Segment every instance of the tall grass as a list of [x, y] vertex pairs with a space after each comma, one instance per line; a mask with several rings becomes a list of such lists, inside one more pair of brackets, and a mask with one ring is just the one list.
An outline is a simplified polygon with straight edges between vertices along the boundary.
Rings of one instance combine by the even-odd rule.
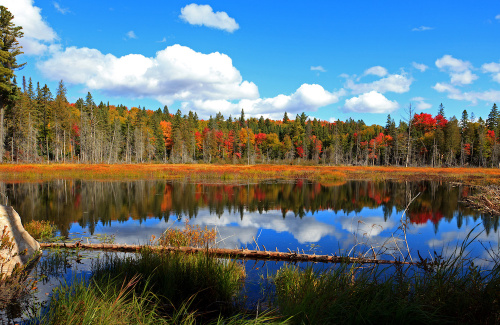
[[235, 309], [235, 297], [240, 291], [242, 268], [233, 262], [224, 262], [202, 255], [183, 256], [176, 254], [160, 254], [146, 249], [136, 256], [126, 256], [108, 255], [94, 264], [90, 280], [77, 280], [70, 284], [66, 283], [56, 289], [49, 304], [41, 315], [30, 322], [38, 324], [248, 324], [281, 323], [280, 319], [268, 312], [256, 316], [246, 313], [241, 309]]
[[170, 307], [179, 308], [186, 301], [191, 299], [190, 308], [206, 315], [213, 313], [231, 314], [237, 307], [238, 296], [242, 285], [242, 281], [245, 276], [244, 268], [237, 262], [212, 258], [205, 254], [185, 255], [178, 253], [154, 252], [145, 247], [139, 254], [120, 257], [116, 255], [107, 255], [103, 258], [96, 261], [93, 266], [94, 278], [99, 279], [110, 277], [130, 278], [139, 275], [140, 279], [136, 286], [139, 291], [143, 290], [147, 283], [146, 278], [150, 283], [149, 290], [161, 300], [166, 309], [161, 312], [171, 313]]
[[446, 258], [436, 255], [432, 261], [423, 259], [415, 266], [404, 266], [399, 264], [394, 267], [383, 268], [379, 266], [370, 267], [344, 264], [324, 271], [317, 271], [310, 267], [303, 269], [296, 266], [287, 266], [279, 270], [273, 279], [275, 284], [275, 295], [272, 302], [284, 316], [293, 316], [292, 322], [299, 324], [341, 324], [364, 323], [455, 324], [500, 324], [500, 264], [498, 259], [490, 269], [483, 269], [476, 265], [464, 255], [466, 245], [461, 246], [458, 253]]

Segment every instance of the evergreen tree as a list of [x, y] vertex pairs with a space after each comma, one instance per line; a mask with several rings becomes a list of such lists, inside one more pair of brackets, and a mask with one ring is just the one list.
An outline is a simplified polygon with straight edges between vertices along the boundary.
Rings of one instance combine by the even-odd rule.
[[442, 116], [444, 118], [445, 116], [444, 107], [442, 103], [441, 103], [438, 108], [438, 112], [437, 114]]
[[494, 103], [486, 121], [487, 126], [489, 130], [491, 130], [496, 131], [499, 125], [499, 122], [500, 114], [497, 107], [496, 103]]
[[5, 108], [8, 106], [13, 106], [19, 94], [17, 86], [15, 83], [15, 76], [14, 71], [25, 65], [27, 63], [17, 64], [17, 56], [23, 53], [21, 50], [18, 39], [23, 37], [22, 27], [14, 25], [12, 21], [14, 17], [4, 6], [0, 6], [0, 162], [2, 161], [4, 153], [5, 137], [5, 122], [4, 124]]

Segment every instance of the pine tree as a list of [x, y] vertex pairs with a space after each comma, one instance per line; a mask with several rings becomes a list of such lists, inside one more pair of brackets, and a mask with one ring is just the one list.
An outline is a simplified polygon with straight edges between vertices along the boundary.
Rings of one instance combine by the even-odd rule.
[[486, 121], [487, 126], [489, 130], [496, 131], [499, 125], [499, 122], [500, 114], [497, 107], [496, 103], [494, 103]]
[[438, 108], [438, 115], [440, 115], [444, 118], [445, 116], [444, 107], [442, 103], [441, 103]]
[[23, 37], [22, 27], [14, 25], [12, 21], [14, 17], [4, 6], [0, 6], [0, 162], [1, 162], [4, 154], [5, 136], [5, 127], [4, 122], [5, 110], [7, 106], [13, 106], [19, 93], [17, 86], [14, 81], [15, 77], [14, 71], [25, 65], [27, 63], [17, 64], [17, 56], [23, 53], [21, 50], [22, 48], [19, 44], [18, 39]]

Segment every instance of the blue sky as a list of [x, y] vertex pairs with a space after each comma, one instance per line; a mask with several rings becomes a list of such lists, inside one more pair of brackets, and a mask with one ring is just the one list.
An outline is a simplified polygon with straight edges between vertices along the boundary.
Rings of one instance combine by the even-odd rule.
[[49, 85], [55, 94], [58, 80], [63, 79], [68, 89], [68, 99], [73, 102], [91, 92], [95, 100], [154, 109], [168, 105], [170, 112], [194, 110], [203, 118], [221, 111], [225, 117], [239, 115], [243, 107], [247, 116], [262, 116], [281, 119], [285, 110], [292, 117], [304, 111], [310, 116], [325, 120], [363, 119], [366, 124], [385, 124], [388, 113], [399, 122], [410, 104], [418, 110], [435, 115], [439, 104], [443, 102], [447, 117], [460, 116], [464, 109], [478, 117], [486, 118], [494, 102], [500, 103], [500, 2], [496, 1], [320, 1], [306, 3], [302, 1], [147, 1], [139, 4], [135, 1], [78, 1], [0, 0], [15, 16], [14, 22], [24, 27], [25, 37], [21, 40], [25, 53], [19, 60], [29, 64], [17, 74], [20, 81], [23, 75]]

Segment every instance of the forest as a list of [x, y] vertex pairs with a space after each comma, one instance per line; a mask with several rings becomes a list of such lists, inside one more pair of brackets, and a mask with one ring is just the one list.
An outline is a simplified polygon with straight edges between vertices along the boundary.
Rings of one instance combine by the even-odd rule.
[[23, 37], [22, 27], [13, 25], [13, 16], [4, 6], [0, 6], [0, 132], [0, 162], [21, 163], [61, 162], [84, 163], [194, 163], [198, 162], [211, 163], [251, 164], [266, 163], [379, 166], [461, 166], [500, 167], [500, 114], [495, 103], [486, 119], [478, 118], [464, 110], [461, 117], [447, 117], [442, 103], [434, 116], [428, 113], [417, 113], [410, 104], [405, 112], [405, 117], [397, 123], [389, 114], [385, 126], [367, 124], [363, 121], [350, 118], [345, 121], [328, 122], [310, 118], [304, 113], [289, 117], [285, 111], [281, 121], [246, 116], [242, 106], [241, 116], [224, 116], [219, 112], [207, 119], [200, 119], [194, 111], [171, 113], [167, 106], [156, 110], [103, 103], [96, 104], [90, 92], [72, 104], [67, 100], [67, 90], [62, 79], [54, 93], [48, 87], [23, 76], [19, 86], [15, 74], [27, 63], [17, 63], [17, 56], [23, 53], [18, 40]]
[[329, 122], [311, 119], [304, 113], [296, 115], [292, 120], [285, 111], [282, 120], [246, 117], [243, 107], [240, 116], [224, 117], [220, 112], [206, 120], [198, 118], [197, 113], [192, 111], [171, 113], [167, 106], [153, 110], [137, 107], [116, 106], [101, 102], [96, 105], [90, 92], [74, 104], [67, 101], [65, 83], [61, 80], [54, 95], [47, 85], [33, 84], [32, 80], [23, 77], [21, 85], [14, 81], [14, 100], [0, 112], [0, 154], [3, 162], [24, 162], [141, 163], [159, 162], [164, 163], [228, 163], [239, 164], [282, 163], [291, 164], [426, 166], [465, 166], [498, 167], [500, 159], [500, 114], [495, 103], [485, 121], [482, 117], [476, 118], [464, 110], [460, 119], [454, 117], [446, 118], [444, 104], [440, 105], [435, 116], [428, 113], [415, 113], [411, 105], [406, 111], [407, 118], [397, 122], [389, 115], [385, 126], [365, 124], [362, 120], [352, 120]]

